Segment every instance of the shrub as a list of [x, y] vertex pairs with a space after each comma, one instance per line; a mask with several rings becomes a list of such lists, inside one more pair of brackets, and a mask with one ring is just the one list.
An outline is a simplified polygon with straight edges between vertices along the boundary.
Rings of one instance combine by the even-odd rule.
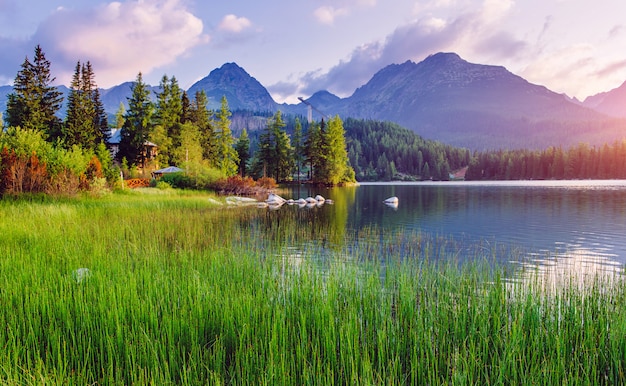
[[158, 189], [163, 190], [171, 189], [172, 187], [170, 184], [164, 181], [158, 180], [160, 181], [156, 181], [155, 187]]
[[171, 173], [165, 174], [157, 181], [167, 183], [171, 187], [182, 189], [189, 189], [194, 187], [193, 180], [183, 172], [179, 172], [175, 173]]
[[268, 177], [262, 177], [257, 180], [257, 184], [261, 187], [267, 189], [274, 189], [278, 186], [274, 178]]

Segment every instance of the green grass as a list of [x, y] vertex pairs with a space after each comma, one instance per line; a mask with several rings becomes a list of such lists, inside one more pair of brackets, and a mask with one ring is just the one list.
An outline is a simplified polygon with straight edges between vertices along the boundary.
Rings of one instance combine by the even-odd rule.
[[[249, 235], [265, 212], [253, 208], [229, 209], [212, 205], [206, 195], [169, 193], [113, 195], [100, 199], [53, 200], [43, 199], [0, 201], [0, 384], [36, 385], [45, 384], [186, 384], [323, 385], [342, 384], [623, 384], [626, 380], [626, 297], [622, 282], [608, 289], [598, 282], [582, 294], [575, 286], [544, 297], [534, 291], [513, 291], [502, 270], [480, 261], [490, 261], [490, 256], [475, 256], [475, 263], [458, 266], [454, 256], [434, 256], [439, 250], [432, 248], [432, 260], [401, 260], [398, 249], [430, 249], [422, 235], [406, 238], [415, 244], [393, 249], [393, 236], [383, 248], [337, 250], [337, 258], [327, 260], [321, 268], [314, 256], [287, 256], [289, 244], [309, 231], [298, 226], [296, 217], [252, 240]], [[81, 267], [89, 268], [91, 274], [79, 283], [74, 272]]]

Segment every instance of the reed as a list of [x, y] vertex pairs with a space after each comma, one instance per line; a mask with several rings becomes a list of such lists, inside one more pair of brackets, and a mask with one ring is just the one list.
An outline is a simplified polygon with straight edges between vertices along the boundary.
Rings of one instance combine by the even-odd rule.
[[168, 193], [113, 195], [99, 199], [0, 201], [0, 376], [1, 384], [261, 384], [623, 384], [626, 380], [626, 293], [620, 280], [607, 289], [600, 281], [582, 293], [576, 285], [542, 296], [540, 287], [513, 291], [505, 269], [493, 265], [490, 251], [476, 251], [470, 264], [458, 265], [454, 243], [438, 243], [429, 235], [380, 234], [380, 230], [364, 230], [379, 235], [380, 243], [327, 249], [323, 262], [316, 257], [321, 250], [314, 245], [293, 250], [293, 243], [311, 234], [324, 234], [324, 228], [304, 229], [298, 214], [280, 224], [269, 225], [271, 213], [251, 208], [216, 207], [204, 195]]

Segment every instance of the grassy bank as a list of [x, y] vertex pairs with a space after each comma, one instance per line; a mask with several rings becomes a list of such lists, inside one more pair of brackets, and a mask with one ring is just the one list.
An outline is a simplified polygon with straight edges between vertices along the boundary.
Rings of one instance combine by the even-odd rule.
[[384, 268], [371, 256], [347, 256], [363, 264], [344, 264], [346, 255], [321, 270], [306, 256], [288, 257], [283, 253], [294, 233], [303, 231], [294, 223], [281, 224], [267, 237], [249, 239], [257, 208], [229, 209], [212, 205], [206, 196], [169, 194], [112, 195], [101, 199], [0, 201], [0, 384], [268, 384], [622, 384], [626, 379], [626, 294], [621, 284], [608, 290], [599, 283], [584, 294], [571, 287], [545, 298], [529, 291], [512, 292], [500, 273], [478, 263], [459, 267], [439, 257], [432, 262], [400, 260], [390, 248]]

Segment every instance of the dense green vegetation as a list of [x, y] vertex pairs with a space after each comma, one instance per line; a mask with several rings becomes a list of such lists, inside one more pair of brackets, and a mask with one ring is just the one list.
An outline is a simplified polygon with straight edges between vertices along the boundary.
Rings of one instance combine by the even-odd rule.
[[[270, 212], [247, 209], [215, 209], [205, 195], [145, 191], [94, 199], [64, 199], [38, 198], [0, 201], [0, 286], [0, 383], [7, 384], [537, 384], [622, 384], [625, 380], [626, 289], [620, 281], [613, 288], [598, 281], [584, 292], [568, 287], [543, 297], [539, 286], [526, 292], [508, 281], [504, 270], [479, 263], [457, 267], [453, 254], [441, 257], [424, 236], [414, 237], [412, 246], [434, 257], [417, 260], [401, 260], [392, 234], [381, 240], [386, 245], [338, 251], [323, 262], [315, 258], [315, 251], [293, 251], [291, 241], [311, 234], [311, 228], [299, 226], [297, 218], [270, 227], [260, 226]], [[249, 237], [254, 230], [265, 232], [265, 237]], [[490, 261], [488, 256], [476, 255], [476, 261]]]
[[[301, 122], [298, 116], [283, 116], [280, 111], [263, 113], [237, 112], [235, 118], [239, 126], [243, 121], [256, 129], [238, 128], [236, 138], [231, 127], [233, 115], [224, 96], [219, 111], [208, 111], [206, 94], [200, 90], [191, 99], [179, 86], [175, 77], [163, 76], [155, 101], [140, 72], [133, 84], [127, 112], [121, 105], [113, 125], [108, 124], [96, 83], [94, 71], [90, 63], [77, 63], [68, 98], [66, 118], [62, 120], [56, 116], [63, 102], [59, 91], [50, 85], [54, 80], [42, 49], [37, 45], [32, 64], [27, 57], [15, 79], [14, 92], [8, 96], [5, 127], [0, 136], [1, 150], [0, 159], [0, 194], [16, 194], [27, 192], [72, 193], [82, 190], [112, 188], [119, 184], [119, 170], [126, 177], [149, 177], [152, 170], [169, 165], [178, 165], [187, 171], [185, 183], [174, 186], [206, 188], [236, 175], [258, 179], [271, 178], [279, 182], [298, 181], [337, 185], [358, 181], [419, 180], [449, 180], [452, 172], [467, 168], [466, 180], [626, 178], [626, 140], [597, 148], [582, 144], [567, 150], [553, 146], [543, 151], [511, 150], [475, 152], [427, 140], [412, 132], [393, 123], [333, 117], [319, 122]], [[109, 126], [120, 129], [121, 139], [114, 161], [103, 151], [111, 133]], [[25, 137], [38, 137], [36, 146]], [[40, 146], [41, 139], [50, 145]]]
[[477, 180], [518, 180], [541, 179], [622, 179], [626, 178], [626, 139], [599, 147], [593, 147], [583, 144], [567, 149], [552, 147], [542, 151], [517, 150], [485, 152], [474, 154], [466, 175], [466, 179]]
[[[325, 125], [323, 121], [306, 135], [306, 141], [301, 131], [293, 146], [285, 130], [280, 111], [267, 120], [266, 131], [260, 136], [259, 149], [253, 156], [246, 133], [242, 132], [239, 139], [234, 139], [231, 127], [231, 112], [224, 96], [219, 111], [207, 111], [207, 97], [203, 91], [197, 92], [192, 100], [181, 90], [175, 77], [163, 76], [155, 102], [140, 72], [133, 84], [127, 112], [121, 105], [116, 117], [114, 127], [120, 130], [119, 147], [113, 151], [126, 178], [139, 175], [148, 176], [151, 171], [169, 165], [176, 165], [188, 170], [189, 177], [216, 175], [218, 180], [238, 175], [245, 177], [249, 171], [256, 178], [270, 177], [280, 181], [290, 181], [305, 159], [309, 160], [309, 180], [316, 183], [335, 185], [355, 182], [354, 173], [349, 163], [342, 122], [338, 117], [333, 118]], [[36, 46], [34, 64], [26, 58], [16, 77], [14, 92], [9, 95], [6, 115], [8, 128], [38, 133], [55, 148], [76, 149], [94, 153], [100, 144], [115, 145], [109, 143], [111, 133], [95, 81], [95, 75], [90, 63], [77, 63], [68, 99], [66, 120], [62, 121], [57, 114], [63, 102], [62, 96], [51, 84], [54, 80], [50, 73], [50, 64], [40, 47]], [[46, 164], [35, 148], [25, 156], [32, 158], [34, 164]], [[12, 157], [14, 150], [5, 142], [7, 157]], [[14, 165], [0, 165], [8, 175]], [[84, 172], [78, 171], [77, 177], [82, 178]], [[34, 193], [42, 189], [25, 189]]]
[[368, 120], [347, 119], [345, 124], [349, 147], [350, 162], [354, 166], [359, 181], [403, 179], [421, 179], [448, 180], [450, 172], [468, 165], [470, 158], [469, 150], [446, 145], [439, 142], [426, 140], [412, 132], [393, 123]]

